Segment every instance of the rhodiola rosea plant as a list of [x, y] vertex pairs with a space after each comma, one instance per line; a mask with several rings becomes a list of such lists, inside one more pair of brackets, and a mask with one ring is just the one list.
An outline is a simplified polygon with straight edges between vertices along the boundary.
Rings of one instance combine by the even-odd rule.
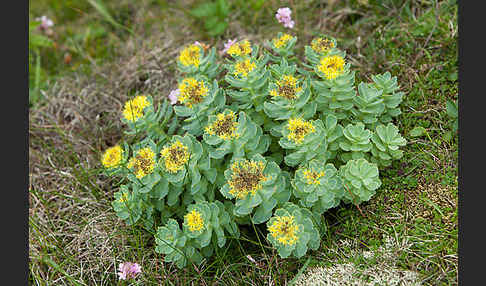
[[[307, 251], [319, 248], [322, 234], [326, 230], [324, 221], [326, 211], [341, 204], [358, 204], [370, 200], [381, 185], [379, 170], [404, 154], [399, 148], [407, 144], [393, 120], [399, 114], [403, 93], [398, 90], [397, 78], [387, 72], [371, 76], [372, 82], [356, 82], [355, 73], [346, 61], [346, 53], [338, 48], [335, 39], [324, 35], [314, 38], [304, 49], [305, 61], [301, 62], [293, 51], [298, 37], [285, 33], [280, 33], [263, 48], [247, 40], [234, 42], [222, 57], [214, 49], [198, 43], [185, 45], [177, 60], [178, 75], [177, 99], [170, 102], [161, 95], [136, 94], [126, 102], [120, 116], [127, 127], [126, 134], [137, 136], [134, 144], [121, 143], [106, 150], [101, 160], [107, 175], [121, 177], [122, 184], [114, 195], [113, 208], [118, 217], [130, 225], [143, 227], [154, 234], [156, 253], [165, 254], [165, 262], [173, 262], [179, 267], [211, 257], [215, 249], [224, 247], [230, 239], [239, 239], [241, 227], [263, 224], [267, 231], [267, 239], [281, 257], [302, 257]], [[164, 98], [158, 106], [154, 105], [154, 96]]]

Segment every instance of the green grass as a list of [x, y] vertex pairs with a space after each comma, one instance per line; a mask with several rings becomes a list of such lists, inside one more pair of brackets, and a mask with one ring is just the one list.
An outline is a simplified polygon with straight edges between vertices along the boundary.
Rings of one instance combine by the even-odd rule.
[[[232, 240], [210, 260], [199, 266], [178, 270], [175, 266], [162, 263], [164, 257], [155, 253], [153, 235], [137, 228], [127, 227], [116, 218], [110, 204], [118, 182], [100, 174], [99, 153], [124, 137], [117, 113], [128, 94], [137, 91], [158, 94], [161, 99], [173, 88], [175, 81], [174, 56], [181, 45], [194, 40], [202, 40], [221, 49], [226, 39], [246, 36], [259, 43], [274, 36], [281, 28], [273, 16], [278, 7], [288, 6], [277, 1], [265, 1], [260, 8], [257, 0], [248, 2], [258, 8], [236, 9], [247, 3], [234, 0], [228, 28], [222, 37], [209, 38], [195, 19], [186, 18], [184, 10], [194, 7], [195, 1], [182, 1], [177, 5], [162, 1], [102, 1], [115, 22], [132, 30], [133, 34], [108, 20], [86, 1], [30, 1], [29, 12], [32, 18], [46, 14], [54, 20], [57, 49], [48, 48], [41, 51], [40, 85], [47, 97], [36, 100], [30, 113], [30, 149], [29, 278], [32, 285], [62, 284], [75, 285], [111, 285], [118, 283], [116, 273], [119, 262], [136, 261], [143, 266], [143, 274], [134, 285], [187, 285], [192, 282], [196, 285], [240, 285], [265, 284], [284, 285], [306, 270], [317, 266], [330, 267], [338, 263], [354, 263], [362, 270], [381, 265], [379, 259], [366, 260], [359, 254], [365, 251], [377, 251], [389, 236], [410, 242], [411, 246], [397, 253], [395, 268], [419, 272], [423, 285], [457, 285], [457, 181], [458, 135], [451, 132], [452, 120], [446, 113], [446, 100], [457, 100], [457, 5], [452, 1], [370, 1], [367, 6], [354, 1], [337, 1], [332, 6], [316, 1], [289, 1], [296, 22], [297, 50], [302, 54], [303, 46], [319, 31], [335, 37], [357, 72], [357, 80], [370, 80], [372, 74], [388, 71], [397, 76], [401, 88], [406, 94], [401, 105], [402, 113], [395, 122], [408, 143], [404, 148], [404, 157], [379, 173], [382, 185], [374, 197], [358, 209], [351, 205], [343, 205], [324, 214], [329, 231], [322, 234], [321, 248], [300, 259], [280, 259], [265, 240], [265, 226], [256, 225], [257, 235], [252, 227], [242, 228], [242, 240]], [[428, 132], [420, 137], [410, 137], [410, 130], [421, 125]], [[72, 54], [70, 65], [64, 62], [64, 53]], [[35, 72], [33, 61], [29, 73]], [[152, 84], [143, 83], [151, 78]]]

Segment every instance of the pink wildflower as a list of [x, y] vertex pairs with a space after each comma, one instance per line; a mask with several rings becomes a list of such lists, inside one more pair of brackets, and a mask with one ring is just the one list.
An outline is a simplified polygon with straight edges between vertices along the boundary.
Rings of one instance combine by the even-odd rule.
[[180, 94], [180, 93], [179, 89], [174, 89], [176, 90], [172, 90], [168, 96], [169, 99], [171, 104], [173, 105], [177, 103], [178, 98]]
[[230, 39], [224, 44], [224, 48], [221, 52], [221, 54], [225, 54], [230, 47], [237, 42], [236, 38], [232, 40]]
[[289, 28], [293, 28], [295, 23], [291, 18], [291, 12], [290, 8], [286, 7], [282, 8], [280, 8], [277, 10], [276, 17], [279, 22], [284, 24], [284, 27]]
[[48, 18], [45, 15], [39, 18], [36, 18], [37, 21], [41, 21], [41, 25], [40, 23], [39, 27], [42, 30], [46, 30], [50, 27], [54, 25], [54, 24], [52, 20]]
[[119, 263], [119, 269], [118, 276], [119, 274], [119, 279], [124, 280], [136, 277], [139, 272], [140, 274], [141, 270], [141, 266], [136, 263], [129, 262]]

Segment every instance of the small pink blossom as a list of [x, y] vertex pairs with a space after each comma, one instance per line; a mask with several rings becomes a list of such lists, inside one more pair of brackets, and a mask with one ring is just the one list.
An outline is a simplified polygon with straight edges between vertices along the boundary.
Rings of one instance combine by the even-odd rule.
[[227, 39], [229, 40], [224, 44], [224, 48], [221, 52], [221, 54], [225, 54], [230, 47], [237, 42], [236, 38], [232, 40], [231, 39]]
[[290, 8], [286, 7], [282, 8], [280, 8], [277, 10], [277, 14], [276, 16], [279, 21], [283, 18], [290, 18], [292, 13]]
[[48, 18], [45, 15], [39, 18], [36, 18], [36, 21], [41, 21], [41, 25], [40, 23], [39, 27], [42, 30], [46, 30], [50, 27], [54, 25], [53, 21], [52, 20]]
[[176, 90], [172, 90], [168, 96], [169, 99], [171, 104], [173, 105], [177, 103], [178, 98], [180, 94], [180, 93], [179, 89], [174, 89]]
[[282, 8], [280, 8], [277, 10], [276, 17], [279, 22], [284, 24], [284, 27], [289, 28], [293, 28], [295, 23], [291, 18], [291, 12], [290, 8], [286, 7]]
[[202, 48], [202, 44], [200, 42], [196, 41], [195, 40], [194, 45], [195, 45], [201, 46]]
[[118, 273], [119, 279], [124, 280], [136, 277], [138, 273], [141, 273], [141, 266], [136, 263], [129, 262], [119, 263], [119, 271]]

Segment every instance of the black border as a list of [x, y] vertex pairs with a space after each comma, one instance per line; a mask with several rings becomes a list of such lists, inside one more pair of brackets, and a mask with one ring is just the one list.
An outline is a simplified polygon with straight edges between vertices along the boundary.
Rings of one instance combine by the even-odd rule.
[[[484, 44], [478, 38], [484, 34], [484, 24], [479, 24], [484, 18], [482, 7], [475, 7], [470, 4], [482, 2], [468, 1], [457, 1], [458, 6], [458, 67], [459, 93], [458, 98], [459, 120], [458, 150], [459, 155], [458, 162], [458, 273], [458, 285], [483, 285], [484, 263], [484, 249], [479, 248], [484, 242], [483, 230], [484, 226], [483, 220], [485, 207], [484, 200], [477, 195], [484, 195], [484, 184], [474, 184], [473, 178], [484, 178], [484, 169], [478, 164], [470, 164], [474, 161], [483, 161], [478, 157], [484, 147], [482, 136], [478, 133], [483, 133], [482, 123], [484, 122], [484, 105], [480, 104], [468, 103], [465, 96], [474, 101], [485, 96], [483, 85], [485, 81], [484, 71]], [[476, 138], [465, 140], [465, 134], [475, 132]], [[474, 141], [477, 146], [471, 146]], [[478, 110], [473, 110], [475, 105]]]
[[5, 270], [4, 275], [6, 281], [15, 281], [15, 283], [4, 282], [1, 284], [22, 285], [28, 285], [29, 263], [29, 230], [28, 226], [29, 212], [29, 114], [28, 67], [28, 43], [29, 1], [12, 1], [3, 6], [0, 24], [2, 28], [2, 67], [4, 72], [1, 81], [3, 85], [2, 92], [3, 106], [2, 118], [3, 126], [2, 147], [3, 177], [8, 178], [10, 182], [2, 186], [2, 218], [3, 258], [1, 264]]

